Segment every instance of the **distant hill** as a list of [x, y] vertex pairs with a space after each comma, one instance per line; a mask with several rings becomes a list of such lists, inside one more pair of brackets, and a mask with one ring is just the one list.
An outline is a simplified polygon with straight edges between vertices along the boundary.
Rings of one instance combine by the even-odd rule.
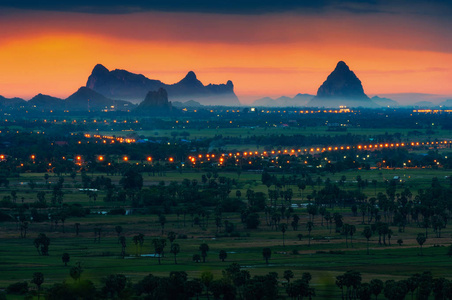
[[452, 97], [451, 96], [445, 95], [430, 94], [420, 93], [393, 93], [391, 94], [379, 94], [380, 97], [384, 97], [389, 98], [398, 102], [402, 106], [412, 106], [416, 104], [414, 103], [421, 102], [431, 102], [433, 105], [438, 104]]
[[22, 106], [27, 106], [27, 101], [26, 101], [23, 99], [15, 97], [16, 98], [7, 98], [0, 95], [0, 108], [18, 108]]
[[420, 102], [416, 102], [411, 105], [408, 105], [414, 107], [431, 108], [436, 106], [435, 104], [429, 101], [418, 101]]
[[64, 110], [65, 106], [65, 100], [47, 95], [42, 94], [40, 93], [28, 101], [28, 105], [35, 108], [49, 110]]
[[126, 110], [130, 109], [134, 107], [134, 105], [127, 101], [119, 100], [113, 100], [106, 97], [86, 87], [80, 87], [75, 93], [68, 97], [65, 101], [65, 108], [69, 110], [87, 111], [94, 110], [101, 110], [105, 109], [114, 110]]
[[298, 94], [292, 98], [284, 96], [274, 99], [267, 97], [255, 100], [251, 105], [253, 106], [272, 107], [303, 107], [315, 96], [307, 94], [300, 94], [302, 93]]
[[452, 108], [452, 99], [448, 99], [445, 101], [440, 103], [439, 105], [443, 107]]
[[361, 82], [358, 78], [343, 61], [339, 61], [334, 70], [327, 78], [325, 82], [318, 88], [317, 95], [306, 105], [314, 107], [332, 107], [336, 108], [342, 105], [350, 107], [361, 107], [374, 108], [379, 107], [376, 103], [372, 102], [364, 92]]
[[382, 107], [398, 107], [399, 105], [399, 103], [398, 102], [388, 98], [382, 98], [378, 96], [375, 96], [371, 98], [371, 101]]
[[187, 100], [189, 101], [183, 102], [176, 101], [172, 102], [172, 105], [175, 107], [181, 107], [179, 108], [188, 107], [194, 107], [194, 108], [198, 107], [202, 107], [203, 105], [196, 101], [192, 100]]
[[112, 99], [123, 99], [137, 102], [143, 100], [149, 91], [156, 91], [160, 88], [164, 88], [167, 92], [168, 96], [171, 101], [182, 101], [195, 100], [204, 105], [221, 105], [228, 106], [241, 105], [233, 90], [233, 84], [230, 80], [225, 84], [210, 84], [206, 86], [198, 80], [195, 73], [191, 71], [180, 81], [174, 84], [166, 84], [158, 80], [150, 79], [140, 74], [136, 74], [123, 70], [117, 70], [110, 71], [102, 65], [98, 64], [94, 68], [86, 83], [87, 87], [103, 95]]

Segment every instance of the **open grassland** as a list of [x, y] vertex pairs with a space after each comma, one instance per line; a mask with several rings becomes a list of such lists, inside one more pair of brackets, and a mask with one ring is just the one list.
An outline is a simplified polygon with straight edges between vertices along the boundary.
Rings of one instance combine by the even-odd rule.
[[[275, 123], [275, 126], [269, 127], [259, 127], [215, 128], [190, 128], [176, 127], [172, 129], [138, 130], [133, 131], [127, 130], [95, 131], [88, 132], [92, 134], [124, 136], [135, 134], [151, 138], [156, 138], [160, 137], [173, 138], [176, 133], [179, 137], [183, 132], [188, 133], [189, 139], [210, 138], [221, 135], [224, 137], [235, 137], [248, 138], [252, 136], [257, 136], [284, 135], [288, 136], [293, 135], [318, 135], [339, 136], [352, 135], [371, 136], [400, 133], [404, 140], [413, 129], [395, 128], [372, 128], [350, 127], [345, 131], [327, 131], [327, 126], [290, 127], [282, 127]], [[424, 134], [417, 137], [422, 141], [429, 139], [433, 140], [437, 139], [452, 138], [452, 133], [450, 130], [436, 129], [430, 134]], [[413, 135], [411, 138], [415, 138]]]
[[[289, 226], [285, 234], [266, 225], [266, 215], [261, 211], [259, 229], [246, 229], [242, 223], [240, 213], [223, 213], [223, 219], [233, 223], [239, 235], [232, 237], [224, 237], [224, 228], [216, 229], [213, 213], [204, 226], [194, 225], [191, 214], [184, 215], [167, 214], [163, 230], [156, 214], [145, 214], [117, 215], [94, 214], [121, 206], [129, 210], [128, 203], [104, 203], [105, 192], [99, 190], [96, 202], [89, 198], [86, 193], [79, 191], [81, 186], [80, 175], [73, 178], [64, 175], [64, 204], [79, 203], [91, 209], [91, 214], [82, 218], [72, 217], [55, 227], [51, 222], [30, 223], [26, 238], [21, 238], [18, 224], [11, 222], [0, 223], [0, 289], [19, 281], [30, 281], [34, 272], [42, 272], [45, 277], [44, 287], [70, 279], [69, 268], [79, 262], [83, 270], [82, 277], [100, 285], [103, 278], [110, 274], [123, 273], [135, 283], [150, 273], [160, 276], [167, 276], [170, 271], [187, 271], [189, 278], [198, 278], [203, 271], [210, 270], [216, 279], [221, 278], [223, 269], [233, 262], [237, 262], [254, 276], [277, 271], [281, 283], [285, 281], [282, 277], [284, 270], [292, 270], [299, 279], [304, 271], [312, 274], [312, 286], [316, 288], [317, 299], [328, 299], [340, 295], [340, 291], [335, 285], [335, 277], [350, 269], [361, 272], [364, 283], [376, 278], [383, 280], [392, 279], [398, 280], [423, 271], [431, 271], [434, 277], [452, 278], [452, 259], [445, 254], [452, 241], [452, 230], [449, 225], [441, 232], [441, 238], [437, 238], [432, 228], [428, 228], [428, 238], [422, 249], [422, 256], [416, 238], [418, 233], [426, 232], [413, 221], [400, 233], [396, 226], [390, 226], [394, 233], [386, 245], [378, 245], [378, 233], [370, 238], [368, 256], [366, 239], [361, 234], [365, 226], [360, 215], [353, 216], [350, 207], [327, 208], [332, 214], [336, 212], [342, 214], [346, 223], [357, 226], [352, 240], [338, 233], [317, 215], [313, 220], [314, 226], [310, 235], [306, 228], [309, 217], [305, 207], [307, 200], [306, 196], [322, 188], [327, 178], [336, 184], [345, 175], [345, 181], [341, 187], [346, 190], [357, 190], [357, 175], [370, 184], [362, 190], [368, 197], [373, 197], [379, 192], [385, 192], [387, 187], [386, 181], [398, 176], [404, 181], [398, 185], [397, 193], [408, 187], [415, 197], [418, 190], [429, 188], [433, 177], [437, 177], [441, 185], [451, 184], [445, 177], [451, 175], [449, 171], [438, 169], [384, 169], [350, 171], [333, 174], [320, 173], [312, 175], [314, 180], [318, 177], [322, 180], [302, 191], [295, 186], [287, 186], [295, 192], [292, 201], [295, 214], [300, 216], [300, 226], [296, 232]], [[59, 179], [51, 176], [46, 184], [43, 174], [30, 174], [10, 179], [9, 188], [0, 188], [0, 199], [11, 194], [12, 189], [17, 191], [17, 201], [30, 204], [37, 200], [36, 193], [44, 190], [50, 199], [51, 184]], [[268, 188], [261, 183], [261, 174], [250, 172], [224, 173], [218, 175], [233, 179], [238, 183], [231, 190], [230, 197], [235, 197], [236, 190], [240, 190], [244, 201], [247, 190], [267, 192]], [[167, 172], [165, 176], [155, 176], [143, 174], [144, 188], [156, 185], [163, 181], [165, 185], [185, 179], [201, 181], [202, 173], [195, 170], [185, 170], [181, 172]], [[160, 266], [151, 242], [153, 238], [166, 236], [171, 230], [185, 237], [174, 240], [180, 245], [181, 251], [177, 256], [177, 266], [167, 244]], [[50, 239], [49, 256], [40, 256], [32, 243], [39, 233], [45, 233]], [[205, 263], [192, 261], [193, 254], [200, 254], [199, 247], [200, 243], [207, 243], [210, 249]], [[126, 258], [120, 258], [121, 249], [115, 229], [116, 225], [123, 228], [122, 234], [126, 239]], [[143, 248], [133, 244], [132, 237], [140, 233], [145, 235]], [[268, 265], [262, 257], [263, 247], [271, 247], [272, 255]], [[70, 262], [66, 268], [62, 262], [62, 253], [70, 253]], [[100, 242], [94, 242], [94, 228], [101, 228]], [[225, 250], [228, 255], [224, 263], [217, 257], [220, 250]], [[80, 234], [75, 236], [75, 223], [80, 223]], [[117, 185], [121, 176], [109, 176]], [[32, 190], [27, 183], [32, 180], [37, 184]], [[396, 241], [403, 239], [403, 244], [399, 246]], [[104, 175], [93, 173], [94, 177]], [[371, 184], [372, 180], [376, 180], [376, 185]], [[300, 241], [298, 234], [303, 234]]]

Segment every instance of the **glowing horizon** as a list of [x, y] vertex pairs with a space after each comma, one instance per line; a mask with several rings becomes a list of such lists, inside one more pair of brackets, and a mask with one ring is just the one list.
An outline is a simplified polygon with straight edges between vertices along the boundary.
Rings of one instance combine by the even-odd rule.
[[409, 14], [395, 15], [387, 13], [355, 13], [332, 10], [320, 13], [283, 12], [260, 14], [226, 14], [195, 12], [161, 12], [151, 11], [122, 14], [105, 14], [13, 9], [7, 9], [2, 15], [0, 26], [4, 29], [0, 34], [0, 95], [7, 97], [20, 97], [28, 99], [39, 93], [65, 98], [84, 85], [94, 66], [100, 62], [110, 70], [122, 69], [173, 84], [181, 79], [192, 69], [204, 84], [233, 82], [237, 96], [245, 104], [260, 97], [294, 96], [299, 93], [315, 94], [318, 88], [340, 60], [345, 61], [362, 82], [366, 94], [413, 93], [452, 95], [452, 37], [447, 26], [451, 21], [427, 16], [416, 18]]

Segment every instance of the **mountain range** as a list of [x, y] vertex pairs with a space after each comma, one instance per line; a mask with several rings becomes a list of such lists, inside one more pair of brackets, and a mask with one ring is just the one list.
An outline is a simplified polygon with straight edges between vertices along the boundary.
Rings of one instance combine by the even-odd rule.
[[0, 95], [0, 108], [18, 108], [22, 107], [27, 106], [27, 101], [26, 101], [23, 99], [15, 97], [16, 98], [7, 98]]
[[[28, 101], [20, 98], [6, 98], [0, 95], [0, 108], [56, 110], [88, 111], [97, 110], [134, 110], [136, 105], [126, 100], [141, 103], [137, 111], [156, 108], [160, 111], [171, 111], [173, 107], [199, 107], [205, 105], [230, 106], [239, 106], [240, 102], [234, 92], [233, 82], [229, 81], [225, 84], [213, 84], [205, 85], [197, 79], [196, 74], [191, 71], [181, 80], [174, 84], [166, 84], [159, 80], [149, 79], [143, 75], [117, 69], [110, 71], [99, 63], [93, 69], [87, 80], [86, 86], [80, 88], [66, 99], [62, 99], [43, 94], [38, 94]], [[361, 81], [344, 61], [339, 61], [335, 68], [319, 88], [316, 95], [298, 94], [293, 97], [282, 96], [276, 99], [266, 97], [254, 101], [250, 106], [273, 107], [326, 107], [330, 108], [342, 106], [371, 108], [386, 107], [397, 107], [403, 105], [410, 107], [452, 107], [452, 99], [438, 95], [409, 93], [401, 94], [384, 94], [370, 98], [365, 94]]]
[[299, 94], [292, 98], [284, 96], [276, 99], [267, 97], [259, 99], [253, 102], [252, 105], [256, 106], [279, 107], [319, 107], [336, 108], [340, 106], [372, 108], [385, 107], [396, 107], [400, 105], [397, 102], [388, 98], [383, 98], [376, 96], [369, 98], [364, 92], [361, 82], [355, 74], [350, 69], [345, 62], [341, 61], [337, 63], [336, 67], [319, 88], [316, 96], [305, 94]]
[[148, 78], [143, 75], [117, 69], [110, 71], [102, 65], [98, 64], [94, 68], [86, 83], [87, 87], [109, 98], [127, 100], [134, 102], [138, 102], [143, 100], [149, 91], [156, 91], [161, 88], [166, 90], [171, 101], [183, 101], [194, 100], [204, 105], [221, 105], [230, 106], [241, 105], [234, 91], [233, 81], [229, 81], [225, 84], [210, 84], [206, 86], [198, 80], [196, 74], [192, 71], [188, 72], [184, 78], [175, 84], [166, 84], [158, 80]]
[[10, 99], [0, 96], [0, 107], [7, 107], [16, 109], [22, 107], [27, 109], [50, 110], [90, 111], [93, 110], [131, 110], [135, 105], [127, 101], [110, 99], [86, 87], [81, 87], [74, 93], [65, 99], [58, 98], [42, 94], [38, 94], [28, 101], [20, 98], [12, 98]]
[[270, 98], [271, 97], [266, 97], [259, 99], [255, 100], [252, 104], [253, 106], [270, 107], [299, 107], [306, 106], [306, 104], [315, 96], [308, 94], [298, 94], [293, 97], [293, 98], [285, 96], [280, 97], [276, 99]]

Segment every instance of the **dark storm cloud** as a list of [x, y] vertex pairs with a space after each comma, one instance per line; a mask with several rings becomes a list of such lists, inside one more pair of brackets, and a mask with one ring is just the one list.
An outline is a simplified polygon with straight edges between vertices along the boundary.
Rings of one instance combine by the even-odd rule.
[[78, 11], [98, 13], [124, 13], [140, 11], [202, 12], [217, 13], [236, 13], [240, 14], [255, 13], [260, 13], [292, 10], [297, 9], [320, 10], [332, 2], [328, 0], [311, 1], [301, 0], [296, 1], [292, 0], [281, 1], [267, 0], [251, 0], [231, 1], [221, 0], [217, 1], [213, 0], [197, 0], [193, 1], [181, 0], [153, 0], [149, 1], [141, 0], [132, 0], [128, 1], [112, 0], [108, 1], [102, 0], [90, 0], [72, 1], [50, 0], [41, 1], [31, 0], [0, 0], [0, 6], [23, 9], [51, 10], [64, 11]]
[[[65, 11], [70, 11], [94, 13], [126, 13], [146, 11], [189, 12], [220, 13], [245, 14], [254, 14], [293, 11], [306, 12], [320, 12], [327, 9], [334, 8], [342, 9], [354, 13], [373, 13], [382, 11], [386, 13], [386, 9], [381, 6], [391, 6], [395, 4], [407, 4], [414, 5], [427, 1], [416, 0], [408, 1], [370, 0], [366, 1], [354, 0], [345, 1], [331, 0], [285, 0], [281, 1], [273, 0], [200, 0], [189, 1], [185, 0], [131, 0], [127, 1], [113, 0], [90, 0], [72, 1], [50, 0], [39, 1], [35, 0], [0, 0], [0, 6], [21, 9]], [[449, 3], [449, 0], [429, 1], [429, 3]]]

